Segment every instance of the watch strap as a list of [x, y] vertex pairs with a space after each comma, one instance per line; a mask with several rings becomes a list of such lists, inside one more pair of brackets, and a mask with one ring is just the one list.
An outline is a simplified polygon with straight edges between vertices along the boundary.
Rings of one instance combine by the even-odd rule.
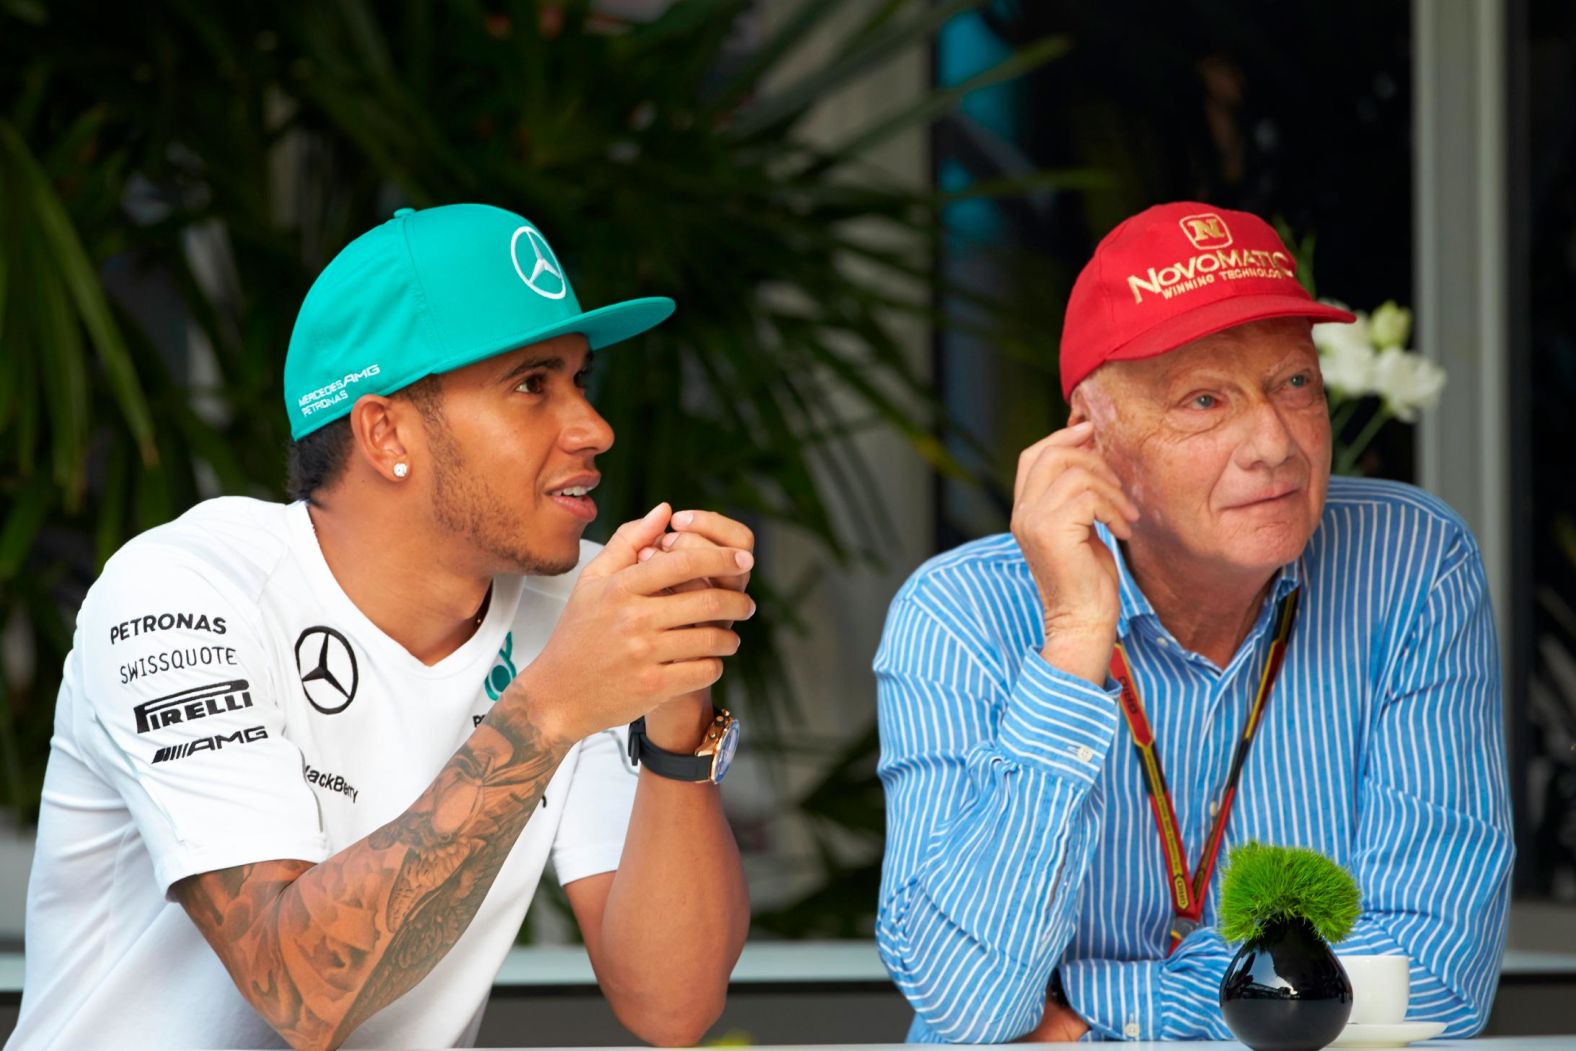
[[714, 756], [676, 753], [661, 748], [652, 743], [645, 734], [645, 717], [640, 717], [630, 724], [629, 745], [629, 757], [634, 764], [645, 764], [653, 773], [666, 778], [683, 782], [706, 782], [711, 780]]

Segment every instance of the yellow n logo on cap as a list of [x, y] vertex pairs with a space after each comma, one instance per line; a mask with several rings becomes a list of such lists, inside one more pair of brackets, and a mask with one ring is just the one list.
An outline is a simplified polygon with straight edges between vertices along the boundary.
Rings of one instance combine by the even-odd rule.
[[1226, 247], [1233, 243], [1229, 229], [1221, 217], [1214, 213], [1200, 213], [1183, 217], [1179, 222], [1182, 229], [1196, 249], [1209, 250]]

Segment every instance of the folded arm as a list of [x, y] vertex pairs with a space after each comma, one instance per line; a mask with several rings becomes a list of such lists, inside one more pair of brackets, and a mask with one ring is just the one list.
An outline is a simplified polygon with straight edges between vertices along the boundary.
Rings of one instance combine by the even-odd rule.
[[1049, 975], [1073, 933], [1077, 900], [1101, 822], [1088, 793], [1116, 733], [1118, 712], [1111, 693], [1049, 666], [1037, 652], [1027, 652], [1011, 686], [1003, 668], [989, 666], [987, 649], [960, 633], [961, 618], [938, 615], [937, 599], [920, 588], [906, 588], [894, 602], [877, 662], [882, 745], [880, 772], [887, 792], [887, 841], [877, 927], [878, 948], [895, 982], [934, 1035], [952, 1042], [1001, 1042], [1029, 1032], [1041, 1018]]
[[335, 1048], [363, 1021], [413, 987], [448, 952], [468, 926], [568, 748], [560, 738], [539, 727], [527, 705], [497, 705], [409, 810], [343, 851], [315, 865], [293, 860], [268, 861], [187, 877], [171, 889], [258, 1014], [296, 1048]]
[[[1350, 936], [1335, 949], [1348, 954], [1405, 954], [1412, 961], [1409, 1019], [1446, 1022], [1448, 1036], [1465, 1038], [1481, 1030], [1493, 1003], [1507, 926], [1510, 872], [1514, 855], [1502, 729], [1498, 651], [1482, 568], [1474, 546], [1465, 537], [1448, 557], [1383, 679], [1365, 752], [1357, 833], [1349, 865], [1362, 892], [1362, 913]], [[1219, 982], [1234, 951], [1211, 929], [1199, 929], [1168, 960], [1122, 961], [1091, 959], [1070, 962], [1060, 969], [1071, 1007], [1102, 1037], [1154, 1039], [1230, 1039], [1218, 1006]]]
[[[685, 783], [664, 779], [643, 766], [617, 872], [606, 872], [568, 883], [565, 888], [601, 988], [619, 1022], [640, 1038], [658, 1046], [688, 1046], [698, 1043], [722, 1012], [730, 978], [748, 933], [749, 902], [737, 846], [723, 810], [720, 786], [707, 783]], [[697, 699], [683, 698], [646, 720], [651, 742], [671, 752], [692, 753], [713, 716], [708, 692]]]

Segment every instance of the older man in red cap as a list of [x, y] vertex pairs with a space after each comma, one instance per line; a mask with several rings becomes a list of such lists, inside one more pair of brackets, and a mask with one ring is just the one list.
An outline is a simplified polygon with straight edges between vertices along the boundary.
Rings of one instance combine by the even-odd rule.
[[991, 1042], [1018, 1038], [1217, 1039], [1229, 1036], [1218, 1005], [1219, 983], [1234, 949], [1215, 931], [1218, 859], [1245, 840], [1312, 847], [1348, 867], [1362, 890], [1362, 915], [1338, 953], [1406, 955], [1410, 968], [1409, 1034], [1467, 1036], [1482, 1027], [1492, 1001], [1504, 939], [1512, 852], [1495, 635], [1479, 550], [1463, 522], [1440, 501], [1409, 485], [1330, 476], [1331, 432], [1311, 323], [1353, 318], [1311, 299], [1296, 280], [1294, 260], [1270, 227], [1254, 215], [1187, 202], [1155, 206], [1118, 225], [1098, 246], [1070, 295], [1060, 355], [1069, 424], [1022, 452], [1010, 532], [969, 543], [920, 566], [893, 601], [876, 661], [889, 827], [877, 931], [884, 962], [916, 1011], [910, 1041]]

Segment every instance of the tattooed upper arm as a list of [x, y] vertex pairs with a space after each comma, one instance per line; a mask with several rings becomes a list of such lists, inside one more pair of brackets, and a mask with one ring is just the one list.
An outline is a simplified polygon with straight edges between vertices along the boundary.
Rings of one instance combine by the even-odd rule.
[[276, 860], [244, 865], [187, 877], [173, 884], [172, 894], [223, 959], [237, 945], [235, 938], [246, 929], [252, 927], [259, 913], [272, 905], [282, 891], [311, 866], [308, 862], [296, 860]]
[[301, 860], [276, 860], [244, 865], [187, 877], [172, 885], [172, 896], [178, 901], [220, 959], [243, 995], [274, 1028], [298, 1047], [297, 1038], [325, 1030], [325, 1020], [312, 1018], [295, 983], [283, 960], [273, 913], [278, 909], [282, 893], [313, 865]]
[[171, 891], [220, 958], [242, 994], [265, 1021], [296, 1048], [335, 1048], [367, 1018], [415, 986], [453, 946], [474, 916], [568, 747], [542, 738], [525, 713], [500, 705], [493, 710], [407, 811], [316, 866], [300, 860], [267, 861], [193, 876], [175, 883]]
[[258, 1014], [296, 1048], [336, 1048], [366, 1019], [416, 985], [453, 946], [470, 923], [569, 746], [541, 736], [527, 709], [499, 702], [407, 811], [316, 866], [300, 860], [267, 861], [193, 876], [174, 884], [172, 891]]

